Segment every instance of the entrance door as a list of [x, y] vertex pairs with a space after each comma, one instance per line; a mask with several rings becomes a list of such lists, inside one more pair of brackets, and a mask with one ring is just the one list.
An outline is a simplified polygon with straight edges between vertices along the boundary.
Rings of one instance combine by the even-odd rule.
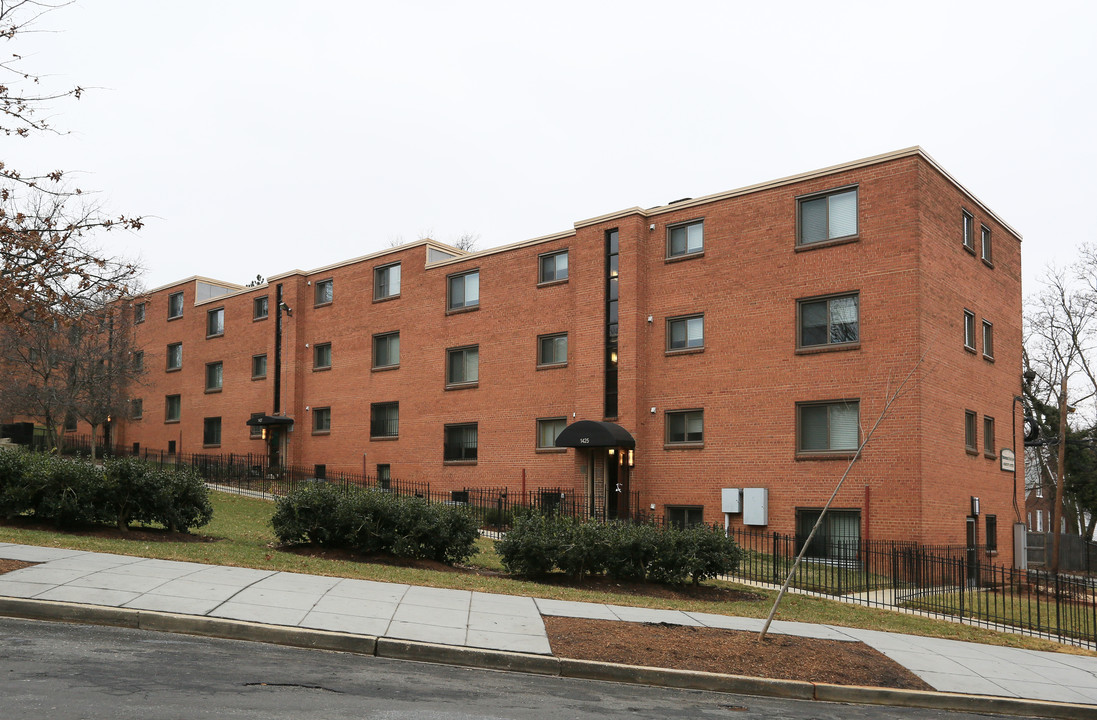
[[973, 516], [966, 517], [967, 524], [966, 529], [966, 544], [967, 548], [966, 557], [966, 577], [969, 585], [976, 585], [979, 576], [978, 563], [977, 532], [977, 518]]
[[268, 430], [268, 464], [271, 471], [281, 466], [282, 462], [282, 429], [277, 426], [271, 426]]
[[606, 496], [607, 516], [610, 520], [618, 518], [621, 494], [619, 481], [620, 449], [612, 449], [607, 451], [606, 466]]

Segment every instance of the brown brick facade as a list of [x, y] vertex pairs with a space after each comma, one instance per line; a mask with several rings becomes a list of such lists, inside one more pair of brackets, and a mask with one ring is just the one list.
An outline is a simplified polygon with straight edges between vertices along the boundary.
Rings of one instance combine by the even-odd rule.
[[[293, 315], [283, 317], [280, 410], [294, 421], [287, 448], [289, 462], [373, 474], [380, 463], [390, 465], [392, 476], [447, 487], [567, 488], [585, 493], [591, 462], [600, 475], [596, 494], [604, 495], [604, 451], [538, 449], [538, 419], [605, 420], [607, 231], [619, 233], [618, 423], [637, 439], [630, 483], [644, 510], [701, 506], [705, 521], [722, 522], [721, 488], [767, 488], [769, 531], [793, 532], [798, 508], [820, 508], [847, 467], [850, 452], [798, 453], [798, 417], [830, 413], [811, 403], [857, 401], [862, 436], [876, 420], [888, 392], [920, 361], [916, 383], [880, 426], [833, 507], [859, 511], [860, 537], [962, 544], [971, 496], [980, 496], [982, 513], [996, 515], [1001, 560], [1010, 561], [1015, 500], [1013, 474], [999, 470], [1000, 449], [1011, 447], [1013, 396], [1018, 391], [1021, 344], [1020, 238], [917, 148], [737, 191], [646, 210], [636, 208], [577, 223], [573, 231], [469, 255], [426, 240], [318, 270], [288, 272], [255, 289], [192, 279], [148, 293], [145, 322], [135, 327], [149, 373], [142, 388], [143, 418], [116, 427], [117, 439], [162, 451], [173, 440], [177, 452], [264, 453], [266, 444], [245, 425], [252, 413], [273, 413], [276, 286]], [[856, 232], [835, 241], [799, 245], [799, 202], [837, 188], [856, 188]], [[800, 348], [798, 300], [827, 300], [854, 296], [858, 305], [856, 342]], [[447, 462], [442, 453], [447, 426], [476, 422], [476, 462]], [[479, 274], [479, 303], [470, 308], [447, 310], [447, 278], [475, 269]], [[477, 380], [447, 386], [448, 349], [476, 348]], [[704, 228], [701, 250], [668, 259], [672, 229], [698, 220]], [[397, 437], [370, 438], [371, 404], [399, 403]], [[669, 349], [670, 320], [703, 317], [703, 342]], [[399, 365], [378, 369], [373, 359], [376, 335], [399, 332]], [[567, 280], [539, 283], [539, 255], [567, 251]], [[400, 262], [400, 295], [375, 300], [375, 270]], [[566, 363], [539, 363], [539, 337], [567, 333]], [[692, 422], [703, 417], [701, 436], [670, 437], [667, 424]], [[221, 443], [204, 448], [202, 422], [221, 417]], [[224, 334], [207, 338], [207, 312], [224, 307]], [[223, 387], [206, 391], [206, 364], [223, 362]], [[182, 342], [182, 369], [165, 371], [167, 345]], [[965, 409], [976, 413], [975, 453], [965, 447]], [[975, 350], [964, 349], [964, 310], [975, 316]], [[169, 294], [185, 293], [183, 317], [167, 320]], [[181, 396], [180, 422], [165, 422], [165, 397]], [[973, 252], [963, 246], [962, 215], [966, 210], [974, 220]], [[330, 344], [331, 368], [314, 368], [317, 344]], [[316, 304], [317, 283], [331, 279], [332, 302]], [[330, 409], [330, 430], [314, 431], [316, 409]], [[252, 379], [253, 357], [267, 354], [266, 378]], [[994, 243], [990, 261], [981, 258], [983, 225]], [[267, 295], [269, 316], [253, 320], [254, 302]], [[992, 325], [993, 353], [984, 354], [983, 320]], [[985, 454], [985, 419], [993, 417], [995, 440]], [[196, 301], [197, 289], [220, 286], [221, 296]], [[827, 221], [837, 222], [842, 210], [836, 199]]]

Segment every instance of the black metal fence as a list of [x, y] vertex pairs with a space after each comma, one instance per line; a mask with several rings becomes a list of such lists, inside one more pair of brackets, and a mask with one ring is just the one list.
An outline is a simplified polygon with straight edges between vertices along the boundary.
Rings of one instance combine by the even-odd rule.
[[[902, 608], [931, 616], [943, 616], [985, 626], [998, 626], [1075, 645], [1097, 647], [1097, 578], [1010, 568], [995, 564], [984, 547], [929, 545], [896, 541], [869, 541], [852, 533], [831, 532], [813, 540], [790, 585], [799, 591], [877, 607]], [[108, 449], [112, 455], [136, 455], [164, 465], [194, 466], [211, 485], [246, 494], [270, 498], [286, 495], [307, 483], [323, 482], [344, 487], [372, 488], [376, 490], [466, 506], [486, 530], [500, 532], [509, 528], [516, 510], [531, 509], [578, 518], [614, 519], [603, 498], [592, 498], [568, 488], [540, 487], [520, 493], [507, 488], [435, 488], [428, 482], [412, 482], [340, 471], [331, 473], [325, 466], [270, 466], [263, 455], [191, 455], [116, 446]], [[734, 578], [769, 584], [783, 584], [805, 540], [805, 529], [794, 535], [739, 529], [729, 531], [743, 551], [740, 567]], [[632, 493], [620, 507], [633, 509], [630, 520], [659, 523], [666, 520], [639, 511], [638, 493]], [[88, 453], [87, 437], [66, 436], [62, 452]]]
[[[1011, 568], [996, 564], [987, 556], [985, 546], [974, 547], [941, 545], [933, 546], [900, 541], [839, 540], [832, 537], [822, 549], [813, 542], [793, 577], [789, 586], [810, 594], [834, 596], [863, 605], [890, 608], [900, 607], [931, 616], [944, 616], [984, 626], [1002, 628], [1082, 646], [1097, 647], [1097, 578]], [[769, 584], [784, 583], [802, 546], [803, 538], [791, 535], [734, 529], [730, 531], [744, 552], [737, 577]]]

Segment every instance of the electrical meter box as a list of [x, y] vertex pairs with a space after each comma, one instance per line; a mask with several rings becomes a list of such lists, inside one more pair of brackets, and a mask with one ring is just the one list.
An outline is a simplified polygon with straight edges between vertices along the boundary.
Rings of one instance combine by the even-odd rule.
[[724, 488], [721, 490], [722, 510], [723, 513], [736, 514], [742, 512], [742, 491], [738, 488]]
[[763, 526], [768, 525], [768, 488], [744, 488], [742, 506], [743, 524], [753, 526]]

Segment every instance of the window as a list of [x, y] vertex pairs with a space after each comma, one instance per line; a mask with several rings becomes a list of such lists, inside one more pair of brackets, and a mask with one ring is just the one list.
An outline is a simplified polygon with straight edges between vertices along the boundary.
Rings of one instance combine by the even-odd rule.
[[181, 395], [168, 395], [165, 399], [165, 422], [179, 422], [181, 415]]
[[991, 457], [995, 457], [995, 446], [996, 442], [995, 437], [995, 422], [992, 417], [984, 416], [983, 426], [984, 430], [984, 455]]
[[855, 343], [859, 341], [859, 295], [854, 294], [827, 298], [799, 301], [798, 306], [799, 333], [798, 342], [800, 347], [811, 347]]
[[965, 410], [965, 422], [964, 426], [965, 440], [965, 447], [968, 452], [973, 453], [977, 452], [977, 444], [976, 440], [977, 432], [977, 414], [973, 411]]
[[73, 412], [69, 411], [65, 416], [63, 428], [63, 432], [75, 432], [77, 429], [77, 417]]
[[[831, 509], [827, 511], [805, 554], [810, 557], [843, 561], [855, 561], [859, 558], [860, 540], [860, 511]], [[803, 548], [803, 544], [819, 519], [822, 512], [821, 508], [796, 508], [796, 537], [797, 553]]]
[[962, 210], [962, 237], [963, 247], [968, 250], [974, 252], [974, 217], [967, 210]]
[[203, 429], [203, 446], [219, 446], [221, 443], [221, 417], [204, 418]]
[[146, 302], [142, 302], [134, 305], [134, 320], [135, 324], [140, 324], [145, 322], [146, 316]]
[[444, 461], [457, 462], [475, 462], [477, 458], [478, 442], [478, 427], [476, 423], [447, 425], [444, 430]]
[[252, 379], [262, 379], [266, 377], [267, 373], [267, 355], [264, 354], [252, 356]]
[[398, 437], [399, 425], [399, 402], [389, 402], [385, 403], [371, 403], [370, 437], [380, 437], [393, 438]]
[[567, 333], [538, 336], [538, 352], [537, 365], [555, 365], [567, 363]]
[[985, 226], [981, 226], [981, 254], [982, 260], [988, 264], [992, 264], [992, 253], [991, 230]]
[[975, 314], [972, 311], [964, 310], [964, 348], [975, 352], [976, 346]]
[[703, 220], [699, 220], [670, 226], [667, 231], [667, 257], [670, 258], [703, 252], [704, 247], [703, 240]]
[[798, 452], [807, 454], [814, 453], [845, 452], [855, 451], [859, 445], [859, 402], [855, 400], [820, 403], [806, 403], [797, 405], [798, 419]]
[[805, 245], [856, 236], [858, 229], [857, 215], [858, 197], [858, 190], [854, 188], [832, 192], [799, 200], [799, 245]]
[[184, 299], [184, 294], [181, 292], [170, 294], [169, 296], [168, 305], [168, 318], [169, 320], [182, 317], [183, 313]]
[[400, 362], [400, 341], [399, 332], [392, 332], [373, 336], [373, 368], [397, 367]]
[[167, 346], [166, 361], [166, 369], [169, 371], [181, 369], [182, 363], [182, 343], [174, 343]]
[[703, 314], [688, 317], [667, 318], [667, 350], [678, 350], [704, 347], [704, 325]]
[[267, 318], [269, 314], [269, 301], [268, 296], [263, 296], [253, 299], [253, 320], [261, 320]]
[[333, 280], [330, 279], [315, 282], [315, 305], [321, 305], [333, 302]]
[[1041, 510], [1037, 509], [1036, 511], [1036, 533], [1043, 533], [1043, 515]]
[[314, 346], [314, 369], [330, 369], [332, 365], [332, 350], [331, 343], [322, 343]]
[[993, 325], [988, 321], [984, 320], [982, 321], [983, 341], [983, 356], [989, 359], [993, 359], [994, 355], [993, 346]]
[[448, 277], [448, 309], [452, 310], [479, 306], [479, 270]]
[[134, 351], [132, 358], [133, 362], [132, 366], [135, 373], [142, 373], [144, 370], [144, 351]]
[[469, 346], [461, 348], [455, 348], [447, 350], [447, 385], [469, 384], [478, 382], [478, 346]]
[[544, 254], [539, 256], [539, 262], [538, 283], [548, 283], [568, 280], [568, 251], [564, 251]]
[[401, 291], [401, 264], [398, 263], [387, 266], [376, 268], [374, 272], [374, 299], [379, 300], [399, 296]]
[[137, 421], [143, 417], [143, 399], [132, 399], [130, 402], [130, 418]]
[[566, 425], [566, 419], [562, 417], [558, 418], [537, 419], [537, 443], [536, 447], [539, 449], [550, 449], [555, 448], [555, 441], [557, 437]]
[[[261, 439], [263, 435], [263, 428], [259, 425], [249, 425], [250, 438], [254, 439], [258, 438]], [[265, 413], [260, 412], [258, 413], [251, 413], [250, 418], [252, 420], [262, 417]]]
[[212, 392], [221, 391], [223, 384], [223, 362], [206, 363], [205, 384], [205, 388], [206, 392]]
[[702, 443], [704, 439], [703, 426], [704, 428], [703, 410], [690, 410], [686, 411], [671, 411], [666, 413], [666, 443], [671, 444]]
[[697, 525], [703, 523], [703, 506], [671, 506], [669, 505], [665, 507], [665, 520], [667, 524], [678, 528], [683, 529], [693, 525]]
[[219, 336], [224, 334], [224, 307], [207, 311], [207, 337]]
[[987, 553], [997, 552], [998, 548], [997, 535], [997, 522], [996, 515], [990, 514], [985, 516], [985, 528], [986, 536], [985, 545]]
[[378, 487], [383, 490], [389, 489], [391, 484], [391, 469], [390, 464], [378, 464], [376, 467], [376, 475]]
[[325, 407], [315, 408], [312, 408], [312, 420], [313, 418], [312, 428], [313, 434], [325, 434], [330, 432], [331, 426], [331, 411], [330, 407]]

